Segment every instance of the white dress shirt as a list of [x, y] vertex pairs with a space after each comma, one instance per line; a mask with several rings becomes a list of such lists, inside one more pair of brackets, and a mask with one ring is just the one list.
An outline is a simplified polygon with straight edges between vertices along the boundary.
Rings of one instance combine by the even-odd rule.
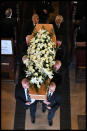
[[51, 94], [52, 97], [53, 93], [49, 91], [48, 92], [48, 96]]
[[[24, 89], [25, 93], [26, 101], [27, 99], [27, 89]], [[35, 99], [31, 99], [31, 103], [34, 103], [35, 101]]]

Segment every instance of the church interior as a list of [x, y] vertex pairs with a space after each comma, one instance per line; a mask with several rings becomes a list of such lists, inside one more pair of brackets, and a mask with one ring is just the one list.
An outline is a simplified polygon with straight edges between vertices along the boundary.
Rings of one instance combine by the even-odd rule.
[[[82, 130], [86, 130], [86, 44], [87, 40], [86, 31], [86, 8], [87, 3], [84, 1], [63, 1], [59, 0], [51, 1], [47, 0], [35, 1], [20, 0], [20, 1], [15, 0], [13, 1], [5, 0], [0, 2], [0, 21], [1, 53], [1, 130], [21, 130], [19, 129], [28, 130]], [[37, 13], [39, 17], [39, 20], [43, 20], [40, 24], [53, 24], [55, 20], [56, 16], [60, 15], [63, 16], [63, 29], [62, 46], [59, 47], [59, 49], [64, 48], [60, 54], [61, 56], [63, 53], [63, 60], [62, 58], [63, 63], [60, 69], [59, 75], [56, 76], [55, 81], [57, 81], [57, 86], [56, 88], [58, 93], [63, 99], [58, 109], [57, 109], [53, 118], [53, 125], [51, 122], [51, 127], [48, 123], [47, 117], [48, 115], [48, 111], [42, 113], [42, 105], [40, 101], [37, 102], [37, 106], [36, 113], [35, 123], [31, 123], [30, 113], [29, 109], [22, 108], [19, 104], [15, 97], [16, 89], [24, 74], [21, 75], [21, 69], [22, 57], [25, 53], [27, 49], [26, 36], [31, 34], [28, 33], [31, 28], [29, 24], [27, 27], [27, 23], [32, 20], [32, 14]], [[12, 14], [11, 20], [12, 19], [11, 23], [7, 20], [6, 16], [6, 12], [5, 12], [7, 8], [11, 8]], [[46, 10], [46, 15], [42, 14], [41, 16], [43, 4], [44, 3]], [[10, 32], [11, 26], [12, 24], [13, 32]], [[57, 35], [56, 38], [57, 40]]]

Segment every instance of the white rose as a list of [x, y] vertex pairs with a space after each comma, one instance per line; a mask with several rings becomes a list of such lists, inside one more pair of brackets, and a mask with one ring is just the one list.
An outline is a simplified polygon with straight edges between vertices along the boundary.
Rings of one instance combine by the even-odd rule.
[[32, 70], [33, 68], [33, 66], [29, 66], [29, 70]]
[[39, 40], [37, 39], [36, 38], [35, 43], [38, 43]]
[[39, 40], [41, 37], [41, 35], [38, 35]]
[[44, 54], [45, 54], [45, 50], [42, 50], [41, 53]]
[[34, 76], [38, 76], [38, 73], [34, 73]]
[[48, 63], [47, 65], [46, 63], [46, 67], [49, 67]]

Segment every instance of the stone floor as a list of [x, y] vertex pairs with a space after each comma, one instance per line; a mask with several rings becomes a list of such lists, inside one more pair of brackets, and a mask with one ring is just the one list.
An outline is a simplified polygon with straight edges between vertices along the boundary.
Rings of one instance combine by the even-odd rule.
[[86, 82], [85, 81], [77, 82], [75, 80], [75, 69], [73, 68], [71, 69], [70, 70], [70, 96], [71, 110], [71, 128], [77, 130], [79, 129], [78, 122], [78, 116], [81, 115], [86, 115]]
[[5, 81], [1, 82], [1, 129], [5, 130], [9, 129], [13, 129], [14, 127], [14, 123], [15, 109], [15, 104], [16, 102], [14, 96], [14, 90], [15, 92], [14, 83], [12, 82]]
[[38, 103], [37, 107], [36, 116], [36, 120], [35, 124], [33, 124], [31, 123], [30, 114], [29, 110], [26, 111], [26, 120], [25, 127], [26, 131], [28, 129], [32, 129], [36, 130], [34, 129], [38, 130], [42, 130], [40, 129], [45, 130], [53, 129], [52, 130], [54, 129], [57, 130], [61, 129], [60, 128], [60, 107], [55, 114], [55, 116], [53, 120], [53, 125], [51, 126], [48, 125], [47, 117], [48, 111], [47, 111], [44, 113], [43, 114], [41, 108], [42, 110], [41, 106], [42, 108], [41, 103]]

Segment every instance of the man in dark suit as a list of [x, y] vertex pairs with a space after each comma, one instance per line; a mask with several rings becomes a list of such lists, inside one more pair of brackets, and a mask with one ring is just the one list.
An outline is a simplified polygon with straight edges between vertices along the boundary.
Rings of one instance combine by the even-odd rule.
[[20, 108], [25, 108], [26, 109], [30, 108], [30, 112], [31, 120], [32, 123], [35, 123], [35, 112], [36, 114], [37, 101], [35, 99], [31, 99], [29, 95], [29, 84], [27, 79], [25, 78], [21, 80], [23, 81], [21, 82], [20, 80], [19, 82], [16, 86], [15, 93], [16, 102], [18, 102], [18, 104], [22, 107]]
[[56, 111], [59, 107], [61, 103], [61, 96], [57, 94], [55, 90], [56, 88], [56, 84], [53, 82], [51, 82], [49, 87], [48, 90], [47, 96], [47, 100], [44, 100], [42, 104], [42, 111], [45, 112], [47, 108], [48, 110], [48, 122], [51, 127], [52, 125], [52, 120], [54, 116]]
[[60, 64], [61, 61], [61, 66], [60, 67], [56, 72], [54, 69], [54, 75], [51, 81], [55, 82], [56, 84], [56, 88], [57, 86], [56, 90], [60, 95], [62, 92], [62, 88], [61, 87], [63, 78], [67, 65], [66, 61], [65, 60], [66, 55], [65, 54], [65, 49], [66, 49], [63, 43], [63, 38], [61, 36], [57, 35], [56, 38], [56, 43], [57, 47], [55, 59], [57, 62], [58, 60]]
[[35, 7], [36, 12], [39, 16], [40, 20], [40, 24], [41, 23], [45, 24], [46, 23], [50, 13], [52, 13], [54, 11], [52, 6], [52, 2], [49, 0], [43, 0], [39, 1], [36, 1], [35, 5], [34, 9]]
[[63, 26], [64, 19], [63, 21], [63, 16], [59, 15], [57, 16], [56, 16], [54, 21], [52, 23], [54, 28], [55, 34], [56, 35], [61, 35], [63, 37], [65, 32], [64, 29], [64, 24]]
[[[54, 66], [54, 68], [57, 70], [54, 70], [54, 75], [51, 81], [53, 84], [54, 82], [54, 87], [52, 91], [53, 91], [53, 94], [50, 101], [54, 103], [52, 104], [55, 105], [50, 108], [52, 109], [48, 109], [49, 113], [48, 114], [48, 119], [49, 125], [52, 125], [52, 120], [56, 110], [57, 110], [60, 105], [62, 101], [61, 94], [62, 90], [61, 92], [61, 87], [60, 87], [62, 82], [62, 78], [65, 68], [64, 57], [65, 59], [65, 48], [63, 44], [62, 45], [63, 40], [62, 36], [58, 34], [56, 34], [56, 42], [57, 50], [55, 58], [56, 62]], [[43, 102], [42, 107], [43, 113], [46, 109], [46, 107], [44, 103]], [[49, 101], [48, 101], [45, 103], [50, 105]], [[49, 86], [50, 91], [51, 90], [52, 86], [51, 88]], [[55, 66], [56, 65], [58, 66]]]
[[12, 9], [11, 8], [7, 8], [5, 12], [5, 16], [7, 17], [1, 19], [0, 22], [0, 29], [1, 33], [0, 34], [2, 38], [11, 38], [16, 39], [16, 35], [15, 37], [17, 26], [17, 20], [12, 18]]
[[29, 37], [32, 33], [37, 23], [38, 25], [39, 22], [39, 18], [38, 14], [34, 13], [32, 16], [31, 20], [26, 21], [24, 24], [23, 38], [23, 42], [21, 48], [21, 53], [19, 53], [23, 55], [20, 57], [20, 58], [24, 55], [22, 54], [26, 54], [26, 53], [30, 39], [30, 37]]
[[55, 60], [60, 60], [62, 62], [62, 66], [64, 66], [65, 62], [64, 64], [65, 54], [65, 46], [63, 42], [64, 40], [63, 41], [63, 36], [61, 34], [60, 36], [58, 32], [56, 35], [56, 49], [57, 47], [56, 53]]
[[26, 37], [26, 43], [28, 40], [27, 39], [28, 37], [27, 36], [31, 35], [37, 23], [38, 25], [39, 21], [39, 17], [38, 14], [34, 13], [32, 16], [32, 20], [30, 20], [25, 23], [24, 32], [24, 40]]

